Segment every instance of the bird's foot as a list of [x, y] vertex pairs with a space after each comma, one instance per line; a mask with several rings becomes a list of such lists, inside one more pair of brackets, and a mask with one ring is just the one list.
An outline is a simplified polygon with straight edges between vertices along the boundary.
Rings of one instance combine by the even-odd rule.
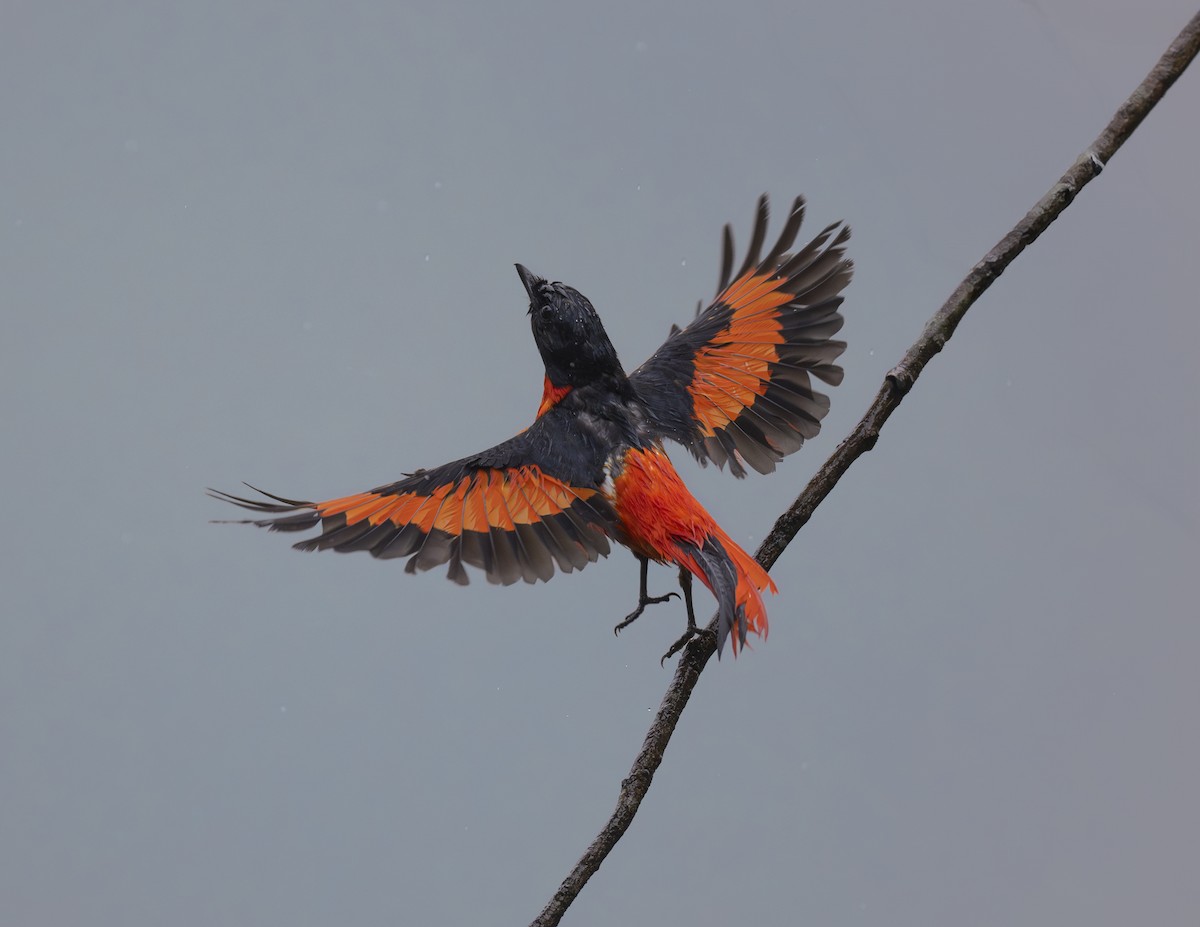
[[660, 660], [660, 666], [665, 666], [665, 661], [680, 652], [694, 638], [707, 635], [716, 636], [715, 632], [707, 628], [703, 628], [697, 627], [694, 623], [689, 625], [685, 632], [667, 651]]
[[679, 593], [675, 592], [671, 592], [664, 595], [652, 597], [644, 595], [640, 597], [636, 609], [631, 613], [621, 622], [614, 627], [614, 635], [619, 635], [619, 632], [640, 617], [647, 605], [661, 603], [667, 601], [673, 597], [679, 597]]

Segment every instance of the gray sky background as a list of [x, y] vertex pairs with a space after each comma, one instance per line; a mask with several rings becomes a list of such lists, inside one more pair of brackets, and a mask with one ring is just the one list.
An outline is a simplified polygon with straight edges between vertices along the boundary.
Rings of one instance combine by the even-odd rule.
[[[7, 521], [0, 545], [0, 920], [9, 925], [526, 924], [604, 821], [670, 676], [657, 659], [684, 623], [681, 609], [662, 605], [616, 640], [610, 629], [634, 604], [638, 568], [627, 553], [539, 587], [457, 586], [363, 556], [299, 555], [278, 535], [206, 522], [232, 513], [201, 493], [249, 481], [285, 495], [321, 499], [367, 488], [503, 440], [532, 420], [542, 381], [513, 261], [577, 286], [595, 302], [628, 368], [635, 366], [714, 289], [724, 221], [745, 241], [756, 195], [810, 197], [809, 232], [841, 217], [852, 223], [857, 274], [846, 301], [846, 377], [821, 436], [772, 475], [739, 481], [672, 454], [688, 483], [730, 533], [751, 549], [861, 413], [884, 375], [959, 279], [1091, 141], [1193, 12], [1184, 1], [816, 4], [46, 3], [8, 2], [0, 31], [0, 396]], [[569, 913], [568, 924], [1186, 924], [1200, 911], [1199, 625], [1193, 590], [1200, 552], [1196, 259], [1200, 249], [1200, 73], [1192, 70], [1063, 218], [986, 294], [883, 433], [777, 565], [770, 640], [706, 673], [635, 825]]]

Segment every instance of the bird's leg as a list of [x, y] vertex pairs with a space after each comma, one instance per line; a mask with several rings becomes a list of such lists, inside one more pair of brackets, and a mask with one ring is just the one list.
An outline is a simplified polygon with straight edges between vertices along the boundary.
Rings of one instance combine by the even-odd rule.
[[[648, 558], [636, 554], [640, 563], [640, 584], [638, 605], [635, 610], [631, 613], [621, 622], [614, 627], [614, 635], [618, 634], [623, 629], [632, 623], [640, 616], [647, 605], [660, 603], [668, 600], [672, 597], [678, 597], [679, 593], [672, 592], [661, 596], [652, 597], [648, 595], [647, 583], [648, 579]], [[690, 617], [690, 591], [689, 594], [689, 613]]]
[[695, 637], [709, 632], [707, 628], [702, 629], [697, 626], [694, 614], [691, 591], [692, 587], [692, 573], [680, 566], [679, 575], [679, 580], [687, 610], [688, 625], [685, 632], [669, 649], [660, 660], [660, 665], [664, 665], [666, 660], [680, 651]]

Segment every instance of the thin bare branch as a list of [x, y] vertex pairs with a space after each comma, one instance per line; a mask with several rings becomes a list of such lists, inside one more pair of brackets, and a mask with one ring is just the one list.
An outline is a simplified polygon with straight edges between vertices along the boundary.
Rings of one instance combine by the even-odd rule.
[[[1200, 51], [1200, 13], [1194, 16], [1131, 96], [1123, 103], [1105, 129], [1015, 227], [977, 263], [926, 325], [922, 334], [887, 376], [867, 411], [786, 512], [781, 515], [757, 552], [757, 559], [769, 569], [856, 459], [874, 447], [881, 429], [931, 359], [944, 347], [965, 313], [1027, 246], [1032, 243], [1070, 204], [1081, 189], [1099, 174]], [[715, 651], [715, 633], [696, 637], [682, 653], [673, 678], [627, 778], [623, 780], [614, 813], [531, 926], [555, 926], [628, 828], [648, 790], [680, 717], [703, 670]], [[716, 618], [707, 627], [715, 631]]]

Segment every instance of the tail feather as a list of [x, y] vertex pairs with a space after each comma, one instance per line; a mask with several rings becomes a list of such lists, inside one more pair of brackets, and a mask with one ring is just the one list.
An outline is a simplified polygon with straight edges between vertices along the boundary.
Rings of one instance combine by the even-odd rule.
[[761, 591], [777, 592], [777, 588], [766, 571], [718, 527], [715, 532], [707, 536], [700, 546], [687, 543], [682, 546], [686, 555], [681, 562], [709, 588], [718, 602], [718, 621], [717, 644], [718, 655], [723, 654], [723, 648], [732, 631], [736, 630], [732, 643], [734, 655], [745, 645], [749, 632], [766, 639], [768, 631], [768, 621]]
[[718, 625], [717, 644], [718, 654], [722, 653], [725, 642], [735, 626], [738, 632], [734, 643], [735, 653], [739, 643], [744, 644], [748, 630], [745, 609], [739, 606], [736, 596], [738, 578], [732, 561], [726, 554], [719, 543], [710, 538], [700, 547], [685, 545], [699, 569], [691, 570], [712, 592], [718, 603]]

